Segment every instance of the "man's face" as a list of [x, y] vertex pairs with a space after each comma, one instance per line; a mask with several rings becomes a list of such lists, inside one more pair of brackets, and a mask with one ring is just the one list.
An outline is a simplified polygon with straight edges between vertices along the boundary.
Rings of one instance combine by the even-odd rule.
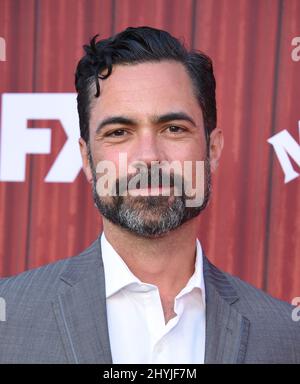
[[[114, 66], [112, 74], [105, 80], [100, 81], [101, 94], [99, 98], [94, 98], [91, 105], [90, 132], [90, 147], [89, 162], [84, 161], [86, 175], [93, 184], [93, 189], [95, 202], [102, 215], [114, 223], [143, 236], [160, 236], [198, 215], [208, 202], [210, 174], [202, 112], [193, 90], [192, 82], [183, 65], [177, 62], [164, 61], [157, 63], [146, 63], [134, 65], [122, 65]], [[123, 176], [127, 176], [128, 180], [140, 170], [143, 164], [150, 167], [151, 162], [179, 162], [184, 169], [184, 162], [189, 161], [193, 164], [197, 161], [206, 161], [205, 176], [200, 182], [205, 183], [205, 198], [202, 205], [191, 208], [186, 207], [186, 196], [174, 196], [174, 188], [169, 189], [169, 196], [162, 196], [163, 188], [158, 190], [158, 196], [149, 196], [149, 188], [134, 191], [140, 196], [100, 196], [96, 189], [97, 176], [96, 165], [103, 160], [112, 162], [116, 170], [116, 177], [120, 183], [119, 172], [122, 167], [119, 157], [119, 153], [126, 154], [129, 167]], [[89, 152], [84, 151], [84, 144], [81, 143], [83, 157]], [[192, 179], [195, 178], [195, 166], [192, 172]], [[191, 184], [195, 187], [195, 180]]]

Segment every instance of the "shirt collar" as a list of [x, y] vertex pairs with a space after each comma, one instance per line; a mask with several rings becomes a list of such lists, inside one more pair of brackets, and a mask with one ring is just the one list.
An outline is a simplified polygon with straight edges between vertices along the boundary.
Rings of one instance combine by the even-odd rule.
[[[105, 236], [104, 231], [101, 236], [101, 244], [103, 264], [104, 266], [105, 277], [106, 299], [126, 287], [143, 286], [144, 288], [148, 286], [153, 288], [154, 286], [150, 284], [144, 283], [132, 273], [124, 261], [108, 241]], [[197, 238], [196, 243], [196, 250], [195, 271], [184, 288], [180, 292], [177, 296], [178, 298], [190, 292], [195, 288], [200, 288], [204, 299], [204, 295], [205, 291], [203, 275], [203, 257], [202, 248], [199, 240]]]

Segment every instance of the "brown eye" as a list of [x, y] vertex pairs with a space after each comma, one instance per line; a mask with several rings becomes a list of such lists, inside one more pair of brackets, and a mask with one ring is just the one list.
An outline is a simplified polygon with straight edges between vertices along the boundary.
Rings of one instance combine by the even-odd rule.
[[181, 127], [177, 127], [179, 126], [171, 125], [173, 126], [169, 126], [167, 129], [172, 133], [180, 133], [184, 132], [184, 129]]
[[119, 137], [124, 136], [127, 132], [123, 129], [119, 129], [115, 130], [111, 132], [108, 133], [107, 136], [112, 137]]

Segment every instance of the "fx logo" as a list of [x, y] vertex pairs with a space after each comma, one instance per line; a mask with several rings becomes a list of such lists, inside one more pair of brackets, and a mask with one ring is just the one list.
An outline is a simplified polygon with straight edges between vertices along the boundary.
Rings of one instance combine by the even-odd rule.
[[79, 132], [79, 126], [76, 107], [76, 93], [44, 93], [24, 94], [20, 93], [14, 94], [7, 93], [2, 95], [2, 109], [1, 128], [0, 151], [0, 181], [7, 182], [21, 182], [25, 181], [26, 165], [26, 154], [49, 154], [51, 151], [51, 128], [27, 128], [27, 120], [59, 120], [65, 132], [67, 139], [51, 168], [45, 178], [45, 182], [73, 182], [80, 171], [82, 166], [78, 142]]
[[[283, 130], [276, 134], [267, 140], [273, 147], [277, 156], [285, 176], [284, 182], [287, 183], [298, 177], [299, 177], [299, 173], [295, 171], [289, 158], [289, 156], [294, 160], [300, 168], [300, 140], [298, 145], [296, 141], [289, 133], [287, 130]], [[300, 121], [298, 122], [299, 132], [299, 140], [300, 138]]]

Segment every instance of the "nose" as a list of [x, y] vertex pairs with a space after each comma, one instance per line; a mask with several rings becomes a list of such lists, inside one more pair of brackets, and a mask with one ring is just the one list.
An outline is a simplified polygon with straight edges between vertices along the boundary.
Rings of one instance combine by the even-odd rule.
[[149, 130], [140, 134], [137, 139], [134, 148], [133, 152], [131, 154], [131, 164], [134, 168], [138, 165], [145, 165], [150, 166], [152, 161], [162, 161], [161, 155], [162, 157], [159, 139], [155, 133], [155, 132]]

